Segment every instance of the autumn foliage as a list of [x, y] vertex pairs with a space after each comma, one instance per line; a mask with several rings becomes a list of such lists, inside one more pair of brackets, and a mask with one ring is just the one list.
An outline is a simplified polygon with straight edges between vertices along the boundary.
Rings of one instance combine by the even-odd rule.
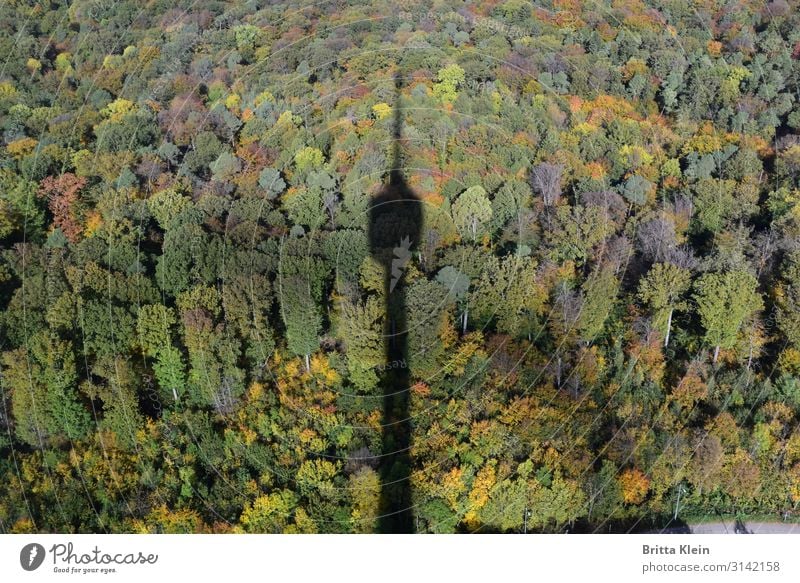
[[78, 177], [71, 173], [65, 173], [57, 177], [46, 177], [40, 184], [38, 195], [47, 199], [48, 206], [53, 217], [53, 225], [61, 230], [64, 235], [71, 242], [76, 242], [83, 230], [76, 212], [76, 204], [79, 199], [80, 190], [86, 185], [86, 178]]

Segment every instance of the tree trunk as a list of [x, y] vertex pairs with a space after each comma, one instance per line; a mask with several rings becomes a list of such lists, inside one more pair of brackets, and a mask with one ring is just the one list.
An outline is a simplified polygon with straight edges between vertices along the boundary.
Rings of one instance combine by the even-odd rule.
[[462, 335], [465, 335], [467, 331], [468, 313], [468, 307], [465, 305], [462, 316]]
[[720, 349], [720, 347], [721, 346], [717, 345], [714, 351], [713, 364], [716, 364], [717, 362]]
[[311, 355], [307, 354], [305, 356], [305, 367], [307, 372], [310, 372], [310, 356]]
[[557, 386], [560, 390], [561, 384], [561, 357], [559, 356], [557, 360]]
[[665, 349], [668, 345], [669, 339], [670, 338], [671, 324], [673, 313], [673, 308], [671, 308], [669, 312], [665, 339], [664, 344]]

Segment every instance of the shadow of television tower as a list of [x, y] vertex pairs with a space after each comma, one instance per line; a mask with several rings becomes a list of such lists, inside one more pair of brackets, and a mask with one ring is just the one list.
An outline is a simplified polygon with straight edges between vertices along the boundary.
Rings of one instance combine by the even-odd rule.
[[384, 275], [385, 317], [384, 334], [386, 365], [381, 378], [383, 397], [383, 441], [380, 467], [381, 489], [379, 533], [413, 533], [414, 529], [410, 476], [411, 470], [410, 448], [411, 434], [411, 421], [409, 415], [410, 372], [408, 365], [408, 347], [405, 270], [420, 239], [422, 216], [421, 202], [408, 185], [402, 173], [402, 109], [401, 102], [402, 80], [395, 75], [395, 89], [392, 151], [388, 176], [382, 189], [371, 201], [369, 208], [369, 237], [370, 254], [382, 264]]

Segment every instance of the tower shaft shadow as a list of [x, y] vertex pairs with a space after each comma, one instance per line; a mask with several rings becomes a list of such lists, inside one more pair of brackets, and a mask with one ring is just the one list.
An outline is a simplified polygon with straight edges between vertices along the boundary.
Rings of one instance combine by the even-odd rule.
[[369, 235], [370, 253], [382, 264], [384, 275], [386, 365], [380, 383], [383, 394], [383, 440], [380, 472], [381, 478], [381, 516], [378, 529], [384, 533], [410, 533], [414, 531], [410, 480], [411, 466], [410, 448], [411, 440], [411, 423], [409, 413], [409, 393], [411, 378], [409, 366], [405, 271], [413, 250], [419, 244], [421, 225], [421, 205], [419, 199], [407, 184], [402, 174], [400, 144], [402, 123], [400, 97], [401, 86], [397, 77], [391, 166], [386, 184], [370, 203], [369, 218]]

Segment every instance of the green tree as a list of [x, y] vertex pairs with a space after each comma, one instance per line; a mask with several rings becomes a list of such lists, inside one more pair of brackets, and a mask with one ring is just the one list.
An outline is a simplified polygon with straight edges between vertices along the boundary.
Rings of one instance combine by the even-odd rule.
[[474, 241], [478, 240], [485, 230], [485, 225], [492, 219], [492, 207], [485, 190], [480, 186], [476, 185], [469, 188], [460, 195], [453, 205], [452, 210], [453, 219], [461, 235], [466, 239]]
[[250, 63], [254, 59], [256, 50], [261, 33], [261, 29], [250, 24], [242, 24], [234, 27], [233, 30], [237, 49], [246, 63]]
[[434, 96], [446, 103], [452, 103], [458, 98], [457, 89], [465, 80], [465, 71], [457, 64], [451, 64], [439, 70], [437, 74], [438, 82], [434, 84], [433, 90]]
[[376, 368], [384, 363], [385, 349], [383, 335], [384, 308], [382, 300], [372, 295], [362, 304], [343, 303], [339, 330], [346, 349], [349, 378], [360, 391], [369, 392], [377, 386], [378, 380]]
[[139, 343], [145, 353], [151, 356], [153, 356], [166, 345], [170, 344], [170, 329], [175, 323], [175, 316], [173, 310], [160, 304], [153, 305], [144, 305], [139, 309], [137, 321], [137, 330], [139, 337]]
[[292, 195], [285, 198], [284, 203], [287, 213], [289, 217], [295, 225], [299, 225], [307, 227], [312, 230], [319, 228], [325, 221], [325, 215], [323, 202], [323, 193], [320, 188], [313, 186], [303, 186], [293, 193]]
[[147, 199], [147, 206], [151, 213], [158, 223], [161, 228], [166, 230], [170, 225], [172, 220], [179, 215], [185, 209], [190, 206], [191, 200], [188, 196], [184, 196], [178, 189], [170, 188], [155, 193], [151, 197]]
[[184, 359], [180, 351], [171, 345], [166, 345], [158, 352], [153, 368], [156, 380], [161, 388], [172, 393], [173, 398], [176, 400], [184, 394], [186, 384]]
[[171, 329], [176, 323], [174, 311], [160, 304], [142, 306], [138, 312], [137, 327], [140, 345], [146, 354], [156, 359], [153, 365], [153, 370], [159, 386], [166, 391], [167, 396], [171, 396], [176, 400], [183, 394], [185, 387], [185, 369], [181, 352], [173, 346]]
[[271, 533], [280, 534], [288, 531], [299, 501], [297, 496], [293, 491], [285, 490], [275, 491], [257, 498], [245, 507], [240, 518], [240, 522], [245, 532], [254, 533]]
[[691, 274], [688, 270], [669, 263], [656, 263], [639, 283], [638, 298], [646, 304], [652, 313], [654, 326], [664, 334], [664, 346], [668, 346], [674, 311], [687, 309], [687, 303], [681, 299], [689, 289], [691, 282]]
[[494, 322], [498, 331], [520, 337], [532, 334], [538, 324], [538, 313], [546, 299], [546, 292], [536, 279], [536, 261], [530, 257], [521, 257], [515, 254], [499, 258], [492, 256], [487, 259], [468, 299], [474, 318], [481, 327]]
[[310, 370], [310, 354], [319, 347], [319, 338], [322, 328], [322, 316], [320, 308], [322, 297], [322, 287], [326, 272], [323, 262], [316, 257], [300, 255], [307, 251], [308, 242], [291, 238], [286, 241], [285, 247], [282, 251], [277, 289], [281, 316], [286, 329], [287, 347], [292, 354], [304, 357], [307, 370]]
[[186, 224], [169, 229], [165, 234], [162, 249], [162, 253], [158, 258], [155, 273], [160, 289], [174, 296], [188, 289], [193, 279], [195, 263], [198, 259], [207, 255], [205, 251], [208, 246], [207, 238], [200, 225]]
[[318, 168], [323, 164], [324, 159], [323, 154], [318, 148], [310, 147], [305, 147], [296, 152], [294, 159], [298, 170], [302, 173]]
[[588, 344], [603, 332], [605, 323], [612, 311], [616, 302], [619, 288], [619, 282], [613, 270], [609, 268], [605, 268], [592, 273], [587, 279], [582, 287], [582, 293], [583, 299], [577, 323], [578, 328], [582, 338]]
[[283, 279], [280, 286], [281, 312], [286, 329], [287, 345], [290, 352], [298, 356], [304, 357], [307, 370], [310, 370], [310, 354], [319, 347], [319, 337], [322, 326], [321, 316], [308, 291], [308, 283], [302, 278], [297, 276]]
[[447, 302], [448, 294], [438, 283], [422, 279], [415, 281], [408, 287], [406, 305], [407, 312], [408, 346], [409, 367], [415, 375], [421, 377], [436, 370], [440, 359], [446, 351], [439, 334], [446, 328], [446, 323], [450, 321], [448, 314], [451, 303]]
[[19, 438], [32, 446], [41, 447], [67, 439], [72, 440], [83, 438], [90, 426], [90, 418], [87, 410], [80, 401], [76, 389], [77, 371], [71, 342], [59, 339], [47, 332], [42, 332], [32, 337], [28, 349], [21, 348], [6, 352], [2, 355], [3, 369], [3, 384], [10, 392], [16, 432]]
[[715, 348], [713, 362], [717, 362], [720, 348], [730, 348], [735, 344], [738, 333], [745, 321], [755, 312], [763, 308], [763, 301], [757, 290], [758, 282], [751, 274], [741, 271], [730, 271], [721, 273], [707, 273], [695, 283], [694, 299], [705, 331], [705, 340]]
[[697, 211], [695, 216], [698, 224], [701, 228], [715, 233], [721, 230], [726, 224], [729, 219], [736, 216], [738, 203], [734, 195], [736, 183], [731, 180], [704, 179], [699, 181], [695, 186], [694, 201]]
[[479, 513], [479, 518], [483, 524], [502, 532], [514, 531], [521, 532], [529, 507], [529, 488], [526, 480], [521, 478], [513, 479], [507, 479], [495, 485], [491, 492], [489, 500], [481, 509]]

